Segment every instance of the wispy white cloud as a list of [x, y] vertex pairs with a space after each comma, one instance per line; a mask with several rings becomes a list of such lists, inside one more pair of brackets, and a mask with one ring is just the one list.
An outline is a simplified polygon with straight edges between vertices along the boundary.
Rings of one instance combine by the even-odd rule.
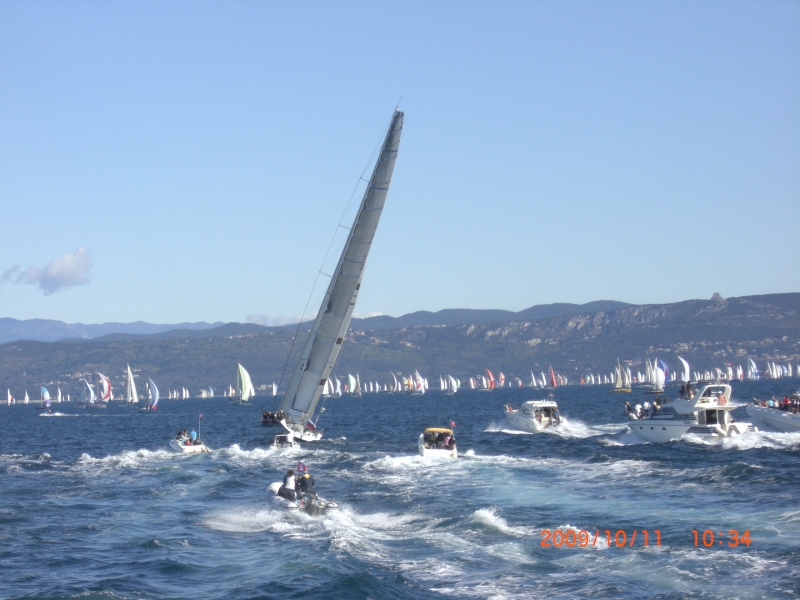
[[23, 271], [17, 264], [3, 274], [1, 282], [19, 284], [36, 285], [47, 295], [54, 293], [69, 287], [84, 285], [89, 283], [90, 270], [92, 266], [90, 262], [90, 250], [83, 247], [78, 247], [75, 252], [69, 253], [53, 260], [43, 268], [29, 267]]

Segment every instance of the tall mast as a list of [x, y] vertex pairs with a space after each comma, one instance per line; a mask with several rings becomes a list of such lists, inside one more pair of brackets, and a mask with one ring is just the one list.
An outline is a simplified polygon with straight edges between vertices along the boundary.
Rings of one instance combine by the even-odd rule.
[[375, 167], [336, 268], [332, 277], [306, 344], [280, 406], [288, 416], [287, 423], [301, 431], [313, 414], [326, 382], [334, 365], [349, 326], [360, 287], [367, 258], [385, 203], [399, 146], [404, 116], [402, 112], [395, 111]]

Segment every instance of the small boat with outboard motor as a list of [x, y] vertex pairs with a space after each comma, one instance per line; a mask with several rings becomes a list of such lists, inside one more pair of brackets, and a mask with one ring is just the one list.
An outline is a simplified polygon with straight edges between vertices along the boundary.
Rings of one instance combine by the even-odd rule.
[[179, 430], [174, 439], [170, 441], [169, 445], [172, 450], [184, 454], [197, 454], [210, 452], [209, 448], [201, 441], [200, 435], [201, 427], [200, 427], [203, 416], [201, 412], [198, 416], [198, 427], [196, 431]]
[[731, 386], [724, 383], [711, 383], [700, 389], [696, 394], [692, 392], [671, 401], [665, 397], [663, 404], [656, 404], [652, 412], [629, 411], [628, 416], [630, 421], [629, 426], [633, 433], [650, 442], [667, 442], [679, 439], [686, 434], [692, 434], [705, 440], [717, 440], [759, 430], [748, 423], [735, 421], [730, 413], [739, 406], [731, 404]]
[[177, 452], [184, 454], [196, 454], [205, 452], [209, 452], [208, 447], [200, 440], [199, 436], [193, 430], [190, 434], [185, 430], [181, 430], [169, 444], [170, 448]]
[[[785, 401], [778, 400], [766, 401], [758, 398], [754, 399], [753, 403], [747, 406], [746, 411], [749, 416], [758, 419], [778, 431], [783, 432], [796, 432], [800, 431], [800, 412], [798, 412], [798, 403], [800, 400], [800, 391], [790, 398], [786, 397]], [[769, 406], [771, 402], [774, 406]]]
[[[296, 477], [294, 470], [290, 470], [284, 478], [284, 483], [274, 482], [269, 485], [267, 495], [272, 503], [283, 509], [292, 511], [296, 510], [305, 512], [311, 515], [321, 515], [330, 510], [336, 510], [340, 507], [337, 502], [328, 500], [321, 497], [314, 491], [315, 482], [304, 464], [299, 463]], [[295, 489], [287, 491], [284, 486], [289, 477], [293, 479]]]
[[558, 425], [563, 422], [556, 402], [552, 400], [531, 400], [523, 403], [519, 409], [515, 410], [509, 405], [505, 405], [505, 416], [506, 420], [512, 428], [522, 431], [535, 433]]
[[457, 449], [456, 442], [452, 429], [433, 427], [425, 429], [420, 435], [418, 442], [418, 448], [421, 455], [426, 456], [450, 458], [457, 458]]

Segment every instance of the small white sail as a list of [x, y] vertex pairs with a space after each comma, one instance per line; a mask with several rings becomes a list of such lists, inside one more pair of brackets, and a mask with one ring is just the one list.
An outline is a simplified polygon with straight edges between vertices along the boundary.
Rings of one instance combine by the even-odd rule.
[[138, 403], [138, 396], [132, 371], [129, 365], [127, 367], [127, 403], [132, 404]]
[[150, 407], [151, 409], [155, 409], [158, 403], [159, 399], [159, 392], [156, 386], [152, 379], [148, 379], [148, 385], [150, 397], [151, 398]]
[[448, 375], [449, 390], [452, 394], [457, 392], [459, 386], [457, 381], [452, 375]]

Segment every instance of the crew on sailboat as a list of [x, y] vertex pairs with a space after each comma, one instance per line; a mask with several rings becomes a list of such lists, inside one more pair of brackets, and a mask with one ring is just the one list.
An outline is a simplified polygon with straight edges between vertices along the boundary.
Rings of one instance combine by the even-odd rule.
[[262, 414], [261, 427], [268, 427], [280, 425], [280, 422], [285, 419], [285, 414], [281, 409], [276, 413], [269, 411], [263, 411]]

